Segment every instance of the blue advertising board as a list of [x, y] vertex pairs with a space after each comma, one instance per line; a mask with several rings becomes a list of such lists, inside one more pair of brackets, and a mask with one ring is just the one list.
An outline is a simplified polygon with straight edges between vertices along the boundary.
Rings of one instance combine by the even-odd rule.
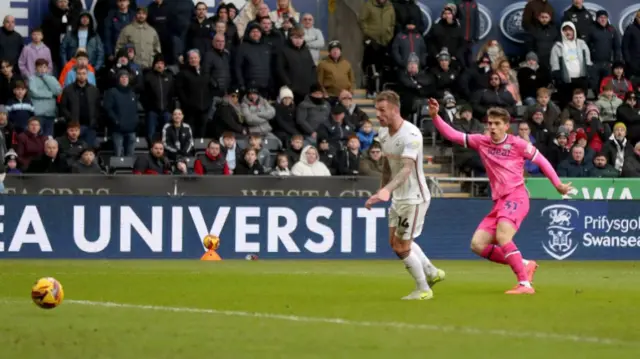
[[[265, 259], [393, 259], [394, 255], [389, 248], [385, 207], [376, 207], [370, 211], [364, 208], [362, 199], [264, 198], [142, 197], [23, 196], [2, 196], [0, 200], [0, 258], [138, 258], [197, 259], [205, 252], [200, 239], [210, 233], [222, 238], [218, 253], [225, 259], [243, 258], [249, 253]], [[515, 240], [526, 258], [534, 259], [583, 260], [640, 260], [640, 217], [635, 201], [557, 201], [533, 200], [529, 214]], [[435, 259], [476, 259], [469, 249], [469, 241], [478, 224], [491, 208], [492, 201], [476, 199], [434, 199], [429, 210], [424, 230], [418, 241], [429, 256]]]
[[[521, 23], [523, 10], [528, 1], [498, 0], [479, 0], [481, 27], [481, 40], [496, 39], [502, 43], [508, 52], [517, 51], [518, 45], [523, 42], [523, 35]], [[0, 15], [13, 14], [17, 19], [18, 30], [24, 35], [28, 33], [28, 28], [38, 27], [48, 10], [49, 0], [2, 0], [0, 4]], [[602, 9], [607, 10], [612, 24], [622, 32], [633, 19], [635, 14], [640, 7], [640, 3], [633, 0], [620, 0], [612, 1], [596, 0], [594, 1], [585, 1], [585, 7], [593, 13]], [[319, 0], [292, 0], [294, 7], [300, 12], [308, 12], [314, 15], [316, 19], [316, 26], [322, 30], [326, 38], [329, 12], [328, 7], [330, 2]], [[438, 20], [443, 4], [455, 1], [449, 0], [416, 0], [419, 4], [428, 27]], [[549, 0], [556, 11], [555, 21], [560, 21], [564, 11], [572, 3], [568, 0]], [[98, 0], [83, 0], [86, 9], [92, 11]], [[210, 0], [204, 0], [209, 6], [211, 11], [222, 1]], [[238, 8], [242, 7], [246, 0], [226, 0], [234, 3]], [[276, 0], [264, 0], [272, 10], [276, 7]], [[146, 5], [153, 0], [137, 0], [137, 4]], [[164, 0], [168, 1], [191, 1], [189, 0]]]

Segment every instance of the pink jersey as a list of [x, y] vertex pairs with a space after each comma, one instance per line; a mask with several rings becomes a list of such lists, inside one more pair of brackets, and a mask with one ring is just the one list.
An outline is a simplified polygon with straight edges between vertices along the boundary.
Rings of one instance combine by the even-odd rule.
[[524, 184], [524, 168], [525, 160], [534, 160], [538, 154], [538, 150], [530, 143], [518, 137], [511, 135], [506, 135], [504, 140], [498, 143], [494, 143], [489, 135], [477, 134], [473, 134], [469, 135], [465, 134], [464, 141], [464, 146], [477, 150], [484, 165], [490, 182], [493, 200], [497, 200], [511, 193], [517, 188]]

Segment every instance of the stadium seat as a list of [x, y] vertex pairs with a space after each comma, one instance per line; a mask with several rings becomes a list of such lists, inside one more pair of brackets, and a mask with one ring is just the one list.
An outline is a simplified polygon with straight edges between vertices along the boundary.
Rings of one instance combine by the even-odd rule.
[[265, 148], [271, 152], [275, 152], [279, 151], [282, 147], [282, 143], [279, 139], [273, 138], [269, 139], [265, 138], [263, 142], [264, 148]]
[[269, 168], [273, 168], [276, 166], [277, 154], [275, 153], [271, 153], [267, 162], [267, 167]]
[[523, 117], [525, 116], [526, 108], [526, 106], [517, 106], [516, 109], [516, 117], [520, 119], [524, 119]]
[[109, 161], [109, 171], [114, 174], [131, 174], [134, 166], [135, 161], [135, 157], [111, 157]]
[[145, 137], [138, 137], [136, 138], [135, 147], [135, 152], [145, 153], [149, 151], [149, 144]]
[[248, 140], [245, 138], [237, 138], [236, 141], [238, 147], [242, 150], [246, 149], [248, 145]]
[[195, 162], [195, 157], [186, 157], [184, 158], [183, 159], [186, 164], [188, 170], [193, 170]]
[[210, 139], [206, 138], [198, 138], [194, 139], [194, 148], [196, 152], [203, 152], [206, 150], [207, 146], [210, 141]]

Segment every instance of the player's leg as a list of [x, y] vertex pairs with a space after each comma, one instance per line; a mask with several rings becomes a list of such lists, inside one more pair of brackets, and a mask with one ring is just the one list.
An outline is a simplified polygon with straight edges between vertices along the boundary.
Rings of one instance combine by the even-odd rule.
[[433, 265], [420, 246], [416, 241], [423, 231], [425, 218], [430, 204], [429, 202], [418, 205], [418, 215], [415, 223], [413, 224], [414, 228], [412, 236], [411, 250], [417, 253], [421, 261], [423, 269], [426, 275], [428, 283], [430, 287], [444, 280], [446, 273], [442, 270]]
[[390, 240], [391, 246], [398, 258], [402, 260], [409, 274], [413, 277], [416, 284], [416, 289], [410, 294], [402, 299], [413, 300], [420, 300], [431, 299], [434, 295], [427, 283], [426, 276], [420, 257], [416, 251], [411, 251], [412, 243], [412, 227], [416, 222], [416, 218], [418, 214], [418, 210], [417, 206], [392, 204], [389, 213], [389, 220]]
[[492, 233], [485, 227], [479, 227], [474, 234], [471, 241], [471, 250], [479, 256], [493, 262], [506, 265], [507, 263], [504, 257], [504, 253], [495, 240], [495, 232]]

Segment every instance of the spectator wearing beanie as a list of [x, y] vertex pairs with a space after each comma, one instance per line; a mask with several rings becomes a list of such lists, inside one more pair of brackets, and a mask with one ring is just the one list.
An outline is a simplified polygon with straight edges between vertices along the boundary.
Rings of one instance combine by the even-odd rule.
[[147, 113], [147, 138], [152, 141], [160, 128], [171, 121], [171, 113], [175, 106], [175, 85], [173, 72], [166, 70], [164, 55], [158, 53], [154, 58], [153, 65], [153, 69], [144, 76], [144, 91], [142, 94], [141, 101]]
[[597, 101], [594, 103], [599, 107], [600, 113], [601, 121], [606, 124], [610, 124], [616, 121], [616, 115], [618, 107], [624, 102], [614, 94], [613, 87], [610, 83], [605, 85], [600, 94]]
[[7, 175], [8, 174], [20, 174], [23, 172], [19, 169], [18, 164], [18, 156], [16, 152], [12, 149], [10, 149], [4, 156], [4, 163]]
[[405, 68], [399, 70], [397, 75], [398, 83], [397, 90], [400, 96], [401, 105], [400, 110], [402, 118], [408, 118], [416, 112], [415, 104], [422, 99], [435, 95], [435, 85], [432, 77], [425, 71], [420, 71], [418, 56], [410, 56], [407, 64]]
[[590, 76], [594, 93], [599, 93], [600, 83], [603, 78], [610, 75], [613, 62], [622, 60], [621, 44], [620, 37], [616, 28], [609, 23], [609, 16], [606, 10], [598, 10], [595, 17], [596, 21], [594, 22], [588, 35], [586, 41], [591, 51], [591, 57], [593, 64]]
[[78, 159], [71, 164], [71, 172], [79, 174], [100, 174], [104, 173], [102, 169], [98, 164], [96, 158], [95, 150], [91, 148], [84, 148], [80, 154]]
[[535, 104], [537, 95], [536, 92], [539, 88], [547, 88], [551, 83], [551, 81], [548, 70], [541, 68], [539, 64], [538, 56], [534, 52], [529, 52], [526, 56], [525, 62], [521, 64], [517, 72], [517, 77], [521, 99], [524, 105], [529, 106]]
[[[540, 106], [534, 106], [534, 109], [531, 113], [531, 117], [527, 118], [527, 122], [529, 126], [531, 135], [535, 141], [533, 141], [537, 146], [541, 146], [545, 147], [549, 145], [552, 140], [552, 129], [544, 121], [544, 109]], [[544, 154], [544, 148], [540, 149]]]
[[355, 77], [350, 62], [342, 57], [342, 45], [338, 40], [332, 40], [328, 46], [329, 56], [320, 61], [317, 68], [317, 82], [321, 87], [323, 92], [329, 97], [337, 98], [342, 90], [346, 90], [353, 92], [355, 85]]
[[584, 158], [586, 162], [591, 164], [596, 152], [589, 146], [589, 141], [587, 133], [584, 129], [577, 129], [576, 133], [574, 145], [571, 147], [579, 146], [584, 148]]
[[139, 121], [136, 95], [129, 85], [129, 73], [125, 70], [120, 70], [118, 74], [119, 82], [118, 86], [110, 89], [105, 93], [104, 100], [104, 106], [110, 125], [115, 154], [117, 157], [128, 156], [133, 156], [136, 138], [136, 131]]
[[307, 143], [316, 144], [318, 137], [317, 129], [323, 124], [328, 121], [331, 111], [331, 107], [329, 103], [325, 98], [322, 88], [318, 84], [311, 86], [309, 95], [297, 106], [296, 115], [296, 120], [299, 128]]
[[602, 153], [607, 158], [607, 164], [611, 165], [619, 172], [622, 170], [626, 156], [630, 154], [631, 150], [631, 145], [627, 146], [629, 142], [626, 137], [627, 133], [627, 129], [624, 123], [618, 122], [613, 126], [613, 132], [606, 143], [604, 144]]
[[436, 98], [443, 98], [445, 92], [450, 92], [455, 96], [459, 96], [459, 72], [452, 64], [452, 58], [447, 48], [443, 48], [437, 56], [438, 65], [431, 68], [430, 73], [433, 78], [435, 87]]
[[611, 127], [607, 124], [603, 124], [600, 118], [600, 113], [598, 107], [594, 104], [588, 104], [586, 111], [586, 123], [585, 130], [587, 134], [589, 146], [596, 152], [600, 152], [604, 143], [611, 135]]
[[279, 138], [282, 143], [285, 144], [289, 142], [289, 139], [296, 135], [300, 134], [296, 124], [296, 110], [294, 102], [294, 94], [288, 87], [282, 87], [278, 97], [278, 102], [275, 106], [276, 115], [272, 125], [274, 135]]
[[289, 38], [279, 55], [277, 62], [278, 75], [282, 86], [286, 86], [293, 91], [294, 97], [294, 101], [297, 105], [304, 100], [311, 86], [316, 83], [316, 66], [309, 50], [304, 41], [304, 31], [300, 28], [295, 28], [290, 31]]
[[142, 77], [142, 73], [139, 66], [130, 60], [127, 49], [122, 49], [117, 52], [117, 54], [115, 58], [115, 62], [109, 71], [109, 88], [117, 86], [119, 82], [118, 75], [119, 70], [125, 70], [129, 72], [130, 82], [131, 85], [135, 90], [141, 82], [143, 84], [139, 86], [143, 86], [144, 79]]
[[456, 5], [446, 4], [443, 9], [440, 16], [440, 21], [434, 23], [426, 37], [427, 49], [428, 53], [434, 60], [438, 60], [437, 57], [444, 48], [448, 49], [449, 54], [454, 58], [453, 60], [461, 59], [466, 48], [465, 43], [464, 35], [459, 23], [455, 20], [455, 13], [457, 10]]
[[623, 177], [640, 178], [640, 143], [639, 141], [625, 159], [624, 164], [621, 175]]
[[236, 136], [245, 136], [248, 132], [245, 125], [240, 103], [240, 90], [236, 87], [230, 87], [222, 101], [217, 107], [213, 119], [207, 126], [206, 133], [206, 137], [215, 138], [219, 138], [223, 136], [223, 134], [228, 132]]
[[339, 101], [347, 110], [345, 121], [350, 124], [356, 129], [358, 129], [362, 126], [365, 121], [369, 120], [369, 116], [353, 101], [353, 94], [347, 90], [342, 90], [339, 96]]
[[625, 95], [624, 103], [618, 107], [616, 114], [617, 120], [625, 124], [627, 128], [627, 138], [632, 143], [636, 143], [640, 141], [640, 110], [637, 106], [637, 97], [634, 92], [630, 92]]
[[570, 152], [569, 148], [567, 147], [569, 132], [564, 126], [560, 126], [556, 134], [554, 139], [547, 149], [546, 155], [549, 161], [555, 169], [558, 169], [559, 164], [569, 158]]
[[323, 123], [317, 129], [317, 135], [318, 139], [327, 139], [333, 152], [337, 152], [347, 145], [347, 141], [351, 136], [355, 136], [354, 128], [344, 121], [345, 119], [346, 108], [341, 104], [337, 104], [332, 108], [330, 120]]
[[272, 80], [273, 50], [270, 45], [262, 41], [262, 32], [258, 23], [250, 23], [247, 27], [246, 34], [242, 43], [238, 48], [236, 55], [235, 53], [234, 70], [235, 78], [238, 84], [242, 89], [246, 89], [250, 85], [258, 88], [261, 95], [266, 96], [271, 92], [269, 86]]

